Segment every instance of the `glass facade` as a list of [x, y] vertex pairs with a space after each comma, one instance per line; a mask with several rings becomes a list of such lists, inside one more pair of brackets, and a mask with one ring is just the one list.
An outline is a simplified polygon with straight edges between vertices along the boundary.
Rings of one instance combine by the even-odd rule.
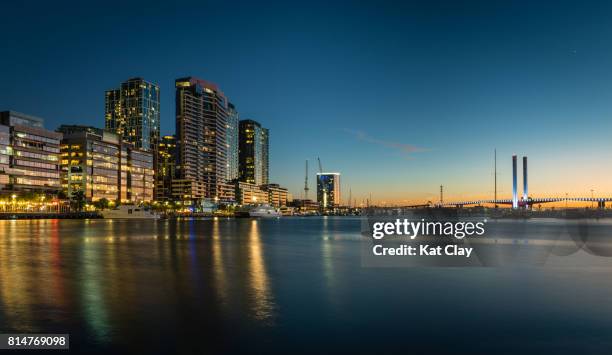
[[239, 124], [239, 180], [257, 185], [268, 184], [269, 180], [268, 157], [268, 139], [269, 133], [267, 129], [261, 127], [258, 122], [251, 120], [241, 120]]
[[83, 191], [85, 198], [89, 201], [96, 201], [103, 198], [113, 201], [118, 200], [119, 188], [119, 166], [120, 162], [119, 141], [117, 136], [103, 130], [85, 126], [61, 126], [58, 130], [64, 134], [61, 147], [62, 187], [68, 196], [72, 196], [73, 192]]
[[160, 90], [158, 86], [141, 78], [132, 78], [120, 84], [118, 89], [110, 90], [105, 93], [105, 128], [119, 135], [125, 142], [130, 144], [137, 149], [152, 153], [154, 168], [154, 172], [159, 170], [158, 163], [158, 150], [160, 138]]
[[160, 94], [159, 87], [155, 84], [146, 81], [141, 78], [133, 78], [121, 84], [119, 89], [107, 91], [105, 97], [105, 119], [106, 129], [116, 133], [126, 142], [132, 143], [137, 149], [141, 149], [147, 151], [156, 151], [160, 135]]
[[332, 209], [339, 206], [341, 201], [340, 188], [340, 173], [317, 173], [317, 201], [319, 205], [322, 210]]
[[43, 119], [12, 111], [0, 112], [0, 123], [2, 127], [0, 131], [0, 188], [6, 192], [18, 192], [22, 191], [35, 192], [49, 192], [54, 193], [61, 190], [59, 160], [61, 134], [44, 129]]
[[113, 201], [120, 201], [126, 203], [137, 203], [151, 201], [153, 194], [153, 157], [151, 152], [146, 152], [132, 148], [131, 144], [124, 144], [116, 134], [96, 128], [85, 126], [61, 126], [58, 130], [64, 134], [61, 147], [62, 187], [69, 197], [76, 191], [82, 191], [88, 201], [96, 201], [103, 198]]
[[153, 200], [153, 196], [155, 181], [153, 167], [153, 155], [149, 152], [128, 148], [128, 190], [127, 199], [132, 202], [140, 203]]
[[158, 165], [157, 178], [156, 200], [163, 201], [172, 200], [172, 180], [176, 177], [176, 136], [162, 136], [159, 146], [158, 153], [159, 164]]
[[12, 150], [10, 146], [10, 126], [0, 125], [0, 190], [6, 189], [9, 182], [10, 156]]

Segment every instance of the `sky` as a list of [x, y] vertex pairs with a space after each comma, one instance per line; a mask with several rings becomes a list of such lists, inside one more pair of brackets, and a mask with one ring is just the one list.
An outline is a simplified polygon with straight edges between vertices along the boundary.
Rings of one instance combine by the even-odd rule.
[[445, 200], [493, 198], [493, 150], [498, 149], [498, 197], [511, 197], [511, 154], [529, 156], [530, 196], [589, 196], [592, 188], [597, 196], [612, 196], [612, 37], [611, 2], [465, 1], [433, 1], [322, 2], [206, 1], [172, 3], [130, 2], [3, 2], [0, 6], [3, 19], [0, 29], [0, 110], [9, 109], [43, 117], [47, 128], [54, 129], [61, 124], [104, 125], [104, 91], [138, 75], [161, 86], [161, 133], [174, 134], [174, 79], [190, 75], [217, 83], [244, 118], [255, 119], [270, 130], [270, 180], [289, 188], [295, 198], [303, 197], [305, 159], [310, 159], [310, 198], [314, 197], [318, 156], [325, 171], [341, 172], [343, 200], [350, 192], [358, 204], [370, 195], [378, 203], [408, 203], [438, 200], [439, 186], [444, 184]]

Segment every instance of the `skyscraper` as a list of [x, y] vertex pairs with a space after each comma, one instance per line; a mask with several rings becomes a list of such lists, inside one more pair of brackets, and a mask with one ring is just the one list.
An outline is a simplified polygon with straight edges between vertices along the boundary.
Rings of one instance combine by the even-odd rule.
[[262, 184], [265, 185], [270, 183], [269, 178], [269, 130], [266, 128], [262, 128], [262, 138], [261, 136], [262, 144]]
[[240, 181], [251, 183], [257, 185], [264, 185], [269, 183], [269, 133], [268, 129], [264, 128], [257, 122], [253, 120], [241, 120], [239, 124], [239, 177]]
[[152, 153], [155, 173], [159, 170], [158, 163], [158, 149], [160, 134], [160, 91], [158, 86], [141, 78], [132, 78], [120, 84], [118, 89], [106, 91], [105, 96], [105, 128], [110, 131], [116, 133], [124, 142], [132, 145], [135, 149]]
[[148, 82], [141, 78], [132, 78], [120, 84], [120, 89], [106, 91], [105, 102], [105, 125], [106, 129], [116, 133], [122, 138], [124, 142], [132, 143], [135, 148], [143, 150], [156, 152], [158, 147], [160, 132], [160, 96], [159, 87], [155, 84]]
[[176, 186], [180, 186], [181, 190], [178, 195], [182, 196], [182, 200], [195, 203], [205, 198], [216, 198], [220, 187], [227, 180], [227, 147], [226, 132], [228, 121], [228, 101], [223, 93], [216, 84], [192, 77], [187, 77], [175, 80], [176, 92], [176, 116], [177, 154], [178, 158]]
[[317, 173], [317, 200], [321, 209], [321, 210], [325, 210], [332, 209], [340, 205], [341, 200], [340, 187], [340, 173]]
[[229, 102], [228, 107], [228, 118], [226, 128], [227, 163], [226, 180], [229, 181], [235, 180], [239, 178], [239, 116], [238, 112], [233, 104]]

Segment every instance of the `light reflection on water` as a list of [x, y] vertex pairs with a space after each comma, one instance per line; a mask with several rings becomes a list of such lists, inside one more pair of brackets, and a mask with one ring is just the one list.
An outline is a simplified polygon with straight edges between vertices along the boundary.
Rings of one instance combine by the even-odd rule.
[[[360, 256], [360, 220], [347, 218], [292, 218], [277, 220], [261, 220], [216, 218], [206, 220], [164, 221], [70, 220], [0, 221], [0, 329], [4, 332], [68, 332], [76, 349], [104, 352], [137, 343], [151, 353], [182, 353], [272, 349], [280, 353], [290, 345], [292, 352], [320, 352], [319, 341], [326, 339], [330, 351], [351, 349], [362, 352], [384, 349], [395, 353], [406, 350], [397, 340], [409, 335], [414, 343], [435, 341], [439, 348], [426, 348], [434, 352], [475, 332], [483, 335], [483, 348], [473, 349], [469, 343], [461, 343], [465, 351], [491, 353], [499, 346], [516, 351], [532, 350], [527, 346], [535, 342], [542, 347], [557, 343], [569, 352], [577, 349], [581, 342], [596, 338], [599, 344], [611, 344], [612, 317], [610, 264], [599, 260], [595, 267], [564, 270], [528, 270], [416, 268], [379, 269], [362, 267]], [[512, 343], [511, 336], [523, 339], [518, 346]], [[571, 342], [563, 336], [564, 332], [574, 335]]]

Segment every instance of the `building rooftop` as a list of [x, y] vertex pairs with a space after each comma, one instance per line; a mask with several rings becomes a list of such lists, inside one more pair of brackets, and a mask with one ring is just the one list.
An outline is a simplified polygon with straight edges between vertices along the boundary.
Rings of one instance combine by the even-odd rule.
[[43, 128], [44, 124], [44, 119], [39, 117], [30, 115], [15, 111], [9, 110], [0, 112], [0, 122], [6, 125], [15, 125], [13, 124], [25, 125], [38, 128]]
[[219, 89], [218, 85], [212, 82], [201, 79], [194, 77], [182, 77], [184, 78], [179, 78], [175, 80], [175, 87], [187, 86], [184, 84], [193, 85], [198, 85], [204, 88], [214, 91], [219, 95], [225, 97], [224, 93]]

